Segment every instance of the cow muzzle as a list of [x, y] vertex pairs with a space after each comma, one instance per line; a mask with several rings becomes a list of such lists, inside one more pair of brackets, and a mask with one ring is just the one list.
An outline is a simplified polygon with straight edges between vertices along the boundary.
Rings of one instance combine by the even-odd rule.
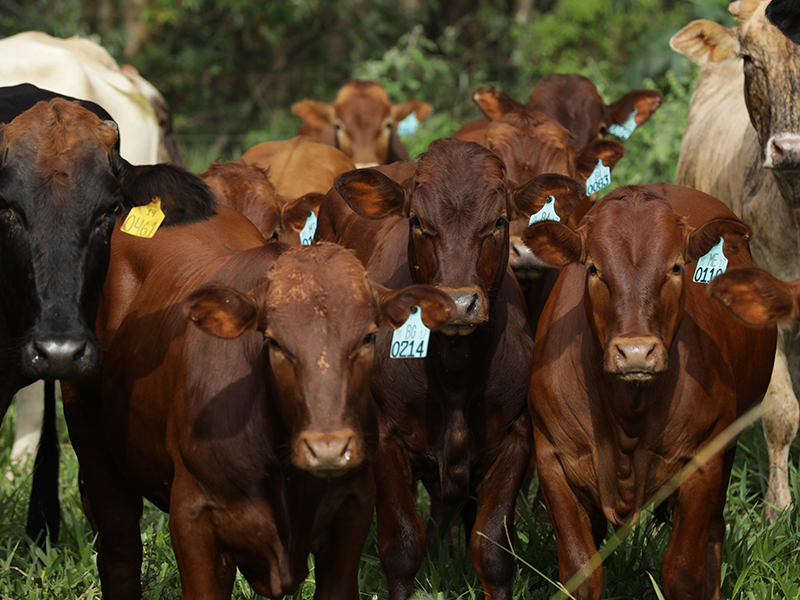
[[509, 265], [513, 270], [515, 275], [518, 280], [532, 280], [540, 278], [544, 273], [546, 267], [518, 236], [510, 238], [509, 257]]
[[653, 336], [642, 336], [640, 337], [617, 337], [611, 341], [606, 350], [604, 360], [604, 368], [605, 372], [616, 376], [619, 380], [638, 385], [645, 385], [654, 381], [657, 376], [667, 370], [667, 352], [662, 342]]
[[488, 320], [488, 303], [482, 291], [476, 287], [451, 288], [445, 287], [438, 288], [452, 297], [456, 305], [456, 315], [444, 326], [440, 328], [441, 332], [449, 336], [459, 335], [464, 336], [471, 334], [477, 326]]
[[358, 436], [351, 428], [332, 432], [302, 432], [295, 441], [292, 461], [295, 466], [321, 478], [328, 478], [341, 476], [362, 463], [364, 459], [364, 454]]
[[99, 351], [95, 342], [85, 337], [64, 335], [51, 335], [40, 337], [33, 337], [22, 347], [22, 358], [24, 371], [32, 374], [36, 377], [47, 380], [68, 379], [89, 375], [99, 367]]

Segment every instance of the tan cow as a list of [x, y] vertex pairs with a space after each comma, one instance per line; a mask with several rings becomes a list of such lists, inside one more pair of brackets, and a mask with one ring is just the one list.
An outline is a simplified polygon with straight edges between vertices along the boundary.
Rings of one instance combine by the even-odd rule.
[[429, 103], [413, 99], [397, 104], [391, 102], [385, 89], [378, 83], [371, 81], [350, 80], [341, 87], [333, 103], [326, 103], [316, 100], [303, 100], [292, 105], [292, 112], [304, 119], [305, 123], [298, 133], [310, 136], [318, 141], [338, 148], [350, 157], [359, 168], [391, 163], [400, 160], [410, 160], [407, 150], [397, 135], [397, 125], [414, 111], [419, 122], [431, 115], [432, 107]]
[[[676, 183], [702, 190], [722, 200], [753, 228], [751, 248], [754, 263], [784, 280], [800, 278], [800, 113], [794, 91], [800, 87], [800, 49], [786, 38], [764, 17], [768, 1], [742, 0], [730, 4], [729, 11], [740, 23], [730, 29], [709, 21], [693, 21], [671, 39], [671, 46], [703, 67], [691, 103], [677, 170]], [[781, 326], [773, 376], [764, 403], [763, 425], [770, 455], [770, 480], [766, 500], [766, 513], [772, 519], [790, 503], [787, 469], [789, 447], [797, 432], [799, 411], [793, 385], [800, 385], [800, 344], [795, 335], [797, 328], [795, 324]]]

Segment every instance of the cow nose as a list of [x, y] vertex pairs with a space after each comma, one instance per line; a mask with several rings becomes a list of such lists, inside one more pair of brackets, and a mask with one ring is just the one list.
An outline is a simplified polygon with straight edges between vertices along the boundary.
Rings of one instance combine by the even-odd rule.
[[800, 135], [794, 134], [781, 134], [773, 137], [769, 146], [769, 157], [772, 168], [794, 170], [800, 169]]
[[481, 301], [479, 293], [473, 293], [453, 297], [457, 310], [457, 318], [459, 318], [465, 322], [473, 322], [480, 312], [481, 308]]
[[516, 239], [512, 238], [510, 242], [509, 257], [509, 265], [513, 270], [518, 279], [535, 279], [540, 277], [543, 272], [543, 265], [533, 252], [518, 238]]
[[612, 340], [606, 353], [605, 368], [606, 372], [616, 375], [622, 380], [640, 383], [646, 383], [650, 381], [658, 374], [666, 371], [666, 351], [661, 341], [654, 337], [644, 336], [640, 337], [619, 337]]
[[28, 366], [35, 376], [45, 379], [68, 379], [86, 375], [94, 371], [98, 367], [97, 352], [94, 345], [84, 337], [74, 337], [63, 335], [58, 335], [50, 337], [30, 340], [23, 348], [23, 361]]
[[363, 462], [363, 455], [356, 433], [351, 429], [347, 429], [328, 433], [306, 432], [299, 435], [295, 447], [293, 462], [297, 467], [306, 470], [319, 477], [335, 477], [340, 476]]

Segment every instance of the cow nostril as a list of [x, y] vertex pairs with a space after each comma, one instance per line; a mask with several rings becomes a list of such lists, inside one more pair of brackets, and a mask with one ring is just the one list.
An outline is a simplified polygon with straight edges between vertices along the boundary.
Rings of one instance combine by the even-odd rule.
[[479, 310], [480, 306], [480, 299], [478, 294], [473, 294], [472, 299], [470, 303], [467, 308], [467, 313], [471, 315], [475, 313]]

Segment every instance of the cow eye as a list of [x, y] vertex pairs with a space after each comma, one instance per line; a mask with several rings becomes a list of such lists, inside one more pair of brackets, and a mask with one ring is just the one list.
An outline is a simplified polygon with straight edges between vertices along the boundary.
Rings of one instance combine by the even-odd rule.
[[283, 350], [281, 346], [274, 338], [267, 336], [265, 340], [265, 342], [269, 344], [270, 348], [279, 351]]
[[374, 332], [373, 332], [369, 334], [363, 339], [363, 345], [366, 346], [370, 345], [374, 343], [376, 337]]
[[500, 217], [496, 222], [494, 230], [496, 232], [503, 230], [509, 223], [508, 219], [505, 217]]
[[274, 231], [272, 235], [267, 241], [270, 242], [275, 242], [279, 241], [279, 235], [277, 231]]
[[679, 264], [675, 264], [672, 269], [673, 276], [674, 275], [681, 275], [683, 270], [682, 266]]
[[416, 231], [421, 232], [422, 230], [420, 222], [416, 215], [411, 215], [409, 218], [409, 223], [411, 228]]
[[588, 267], [588, 272], [589, 276], [597, 276], [597, 268], [593, 265], [592, 265]]

